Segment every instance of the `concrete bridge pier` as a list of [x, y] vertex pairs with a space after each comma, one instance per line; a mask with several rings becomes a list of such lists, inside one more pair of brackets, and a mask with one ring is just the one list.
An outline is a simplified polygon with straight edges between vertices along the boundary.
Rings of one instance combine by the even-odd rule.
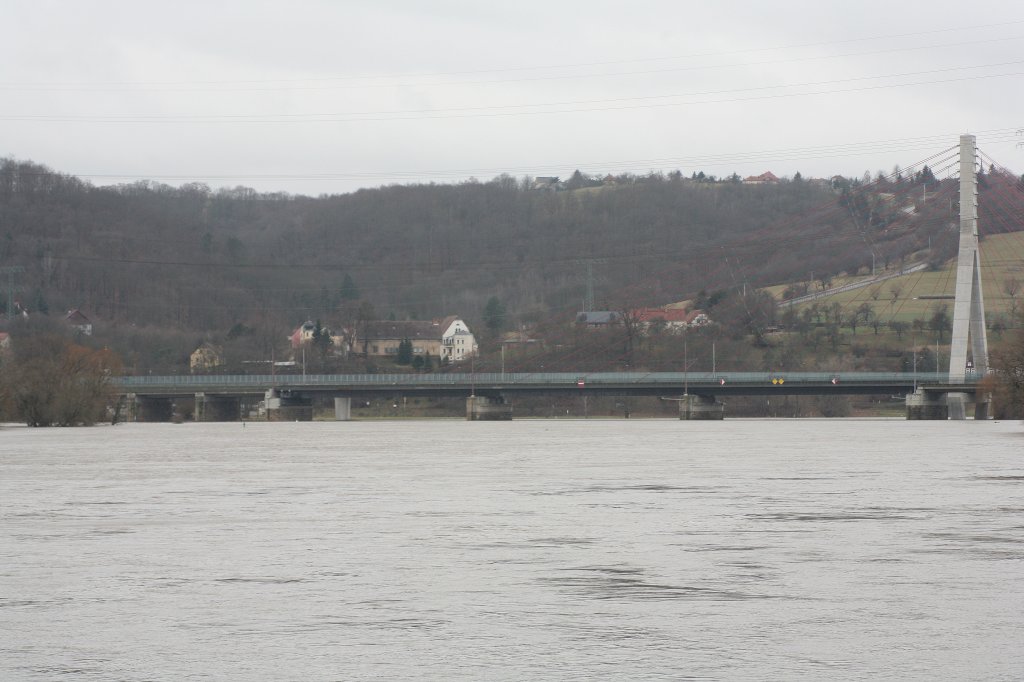
[[991, 408], [991, 400], [992, 398], [990, 393], [986, 393], [982, 394], [975, 394], [974, 413], [974, 420], [987, 420], [990, 418]]
[[724, 404], [718, 401], [714, 395], [707, 395], [685, 394], [679, 404], [680, 420], [724, 420]]
[[946, 420], [950, 415], [950, 407], [946, 394], [927, 392], [922, 388], [918, 388], [914, 393], [906, 394], [906, 412], [908, 420]]
[[335, 421], [351, 421], [351, 397], [335, 397], [334, 401]]
[[991, 395], [986, 393], [974, 395], [962, 393], [948, 393], [947, 398], [949, 409], [949, 419], [954, 420], [967, 420], [967, 415], [971, 413], [973, 407], [973, 419], [978, 420], [988, 420], [991, 402]]
[[267, 391], [265, 395], [265, 402], [267, 421], [312, 421], [313, 411], [312, 399], [291, 391], [274, 388]]
[[194, 421], [199, 422], [220, 422], [239, 421], [241, 417], [241, 400], [237, 397], [228, 396], [210, 395], [203, 393], [195, 393], [195, 400]]
[[512, 405], [505, 402], [502, 396], [493, 397], [474, 395], [467, 398], [466, 405], [466, 418], [470, 421], [512, 421]]
[[965, 420], [968, 409], [968, 395], [961, 393], [947, 393], [946, 398], [947, 402], [949, 419], [954, 420]]
[[127, 394], [125, 400], [127, 411], [126, 417], [128, 421], [143, 422], [172, 422], [174, 415], [175, 406], [172, 397], [146, 396], [134, 394]]

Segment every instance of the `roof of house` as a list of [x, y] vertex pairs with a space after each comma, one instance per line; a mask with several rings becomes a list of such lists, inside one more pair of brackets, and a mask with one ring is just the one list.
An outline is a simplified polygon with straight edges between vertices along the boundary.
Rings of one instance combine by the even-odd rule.
[[506, 332], [501, 338], [501, 343], [506, 344], [528, 344], [539, 343], [539, 340], [531, 337], [527, 331], [523, 330]]
[[78, 309], [68, 311], [65, 320], [77, 325], [86, 324], [91, 324], [91, 320]]
[[576, 319], [578, 323], [595, 325], [608, 324], [612, 324], [618, 319], [619, 315], [616, 311], [592, 311], [588, 312], [579, 312]]
[[363, 339], [392, 339], [427, 340], [440, 339], [442, 335], [458, 317], [453, 315], [444, 318], [431, 320], [413, 320], [399, 321], [383, 320], [367, 322], [362, 333]]
[[779, 182], [779, 178], [770, 171], [768, 171], [757, 176], [750, 176], [744, 179], [744, 182]]

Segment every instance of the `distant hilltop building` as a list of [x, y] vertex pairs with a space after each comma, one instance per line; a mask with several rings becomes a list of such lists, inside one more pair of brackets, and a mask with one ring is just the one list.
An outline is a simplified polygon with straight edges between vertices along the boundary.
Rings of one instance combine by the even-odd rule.
[[776, 184], [780, 182], [779, 178], [770, 171], [768, 171], [756, 176], [749, 176], [743, 180], [743, 184]]
[[534, 178], [531, 188], [534, 190], [545, 191], [557, 191], [563, 188], [563, 184], [557, 176], [539, 176]]

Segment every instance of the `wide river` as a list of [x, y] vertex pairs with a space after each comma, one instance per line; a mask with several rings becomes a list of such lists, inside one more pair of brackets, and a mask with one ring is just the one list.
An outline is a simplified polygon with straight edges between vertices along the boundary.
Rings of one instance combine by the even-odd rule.
[[423, 421], [326, 423], [136, 424], [78, 429], [0, 428], [0, 680], [596, 680], [765, 679], [1018, 680], [1024, 678], [1024, 426], [1016, 422], [910, 422], [898, 420], [552, 421], [499, 422]]

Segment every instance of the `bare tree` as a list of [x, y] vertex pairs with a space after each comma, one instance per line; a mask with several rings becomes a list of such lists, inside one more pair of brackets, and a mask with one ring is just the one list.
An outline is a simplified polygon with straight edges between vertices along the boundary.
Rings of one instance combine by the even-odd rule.
[[11, 412], [30, 426], [65, 426], [90, 425], [106, 417], [106, 410], [113, 398], [110, 380], [120, 372], [120, 362], [110, 350], [94, 350], [72, 343], [56, 335], [17, 338], [14, 349], [14, 362], [5, 365], [5, 379], [7, 398]]
[[891, 308], [895, 306], [901, 295], [903, 291], [903, 285], [897, 281], [890, 284], [889, 291], [891, 299], [890, 306]]
[[1015, 318], [1017, 313], [1017, 297], [1020, 291], [1021, 286], [1020, 281], [1014, 277], [1010, 277], [1003, 282], [1003, 291], [1010, 299], [1010, 313], [1011, 319]]

